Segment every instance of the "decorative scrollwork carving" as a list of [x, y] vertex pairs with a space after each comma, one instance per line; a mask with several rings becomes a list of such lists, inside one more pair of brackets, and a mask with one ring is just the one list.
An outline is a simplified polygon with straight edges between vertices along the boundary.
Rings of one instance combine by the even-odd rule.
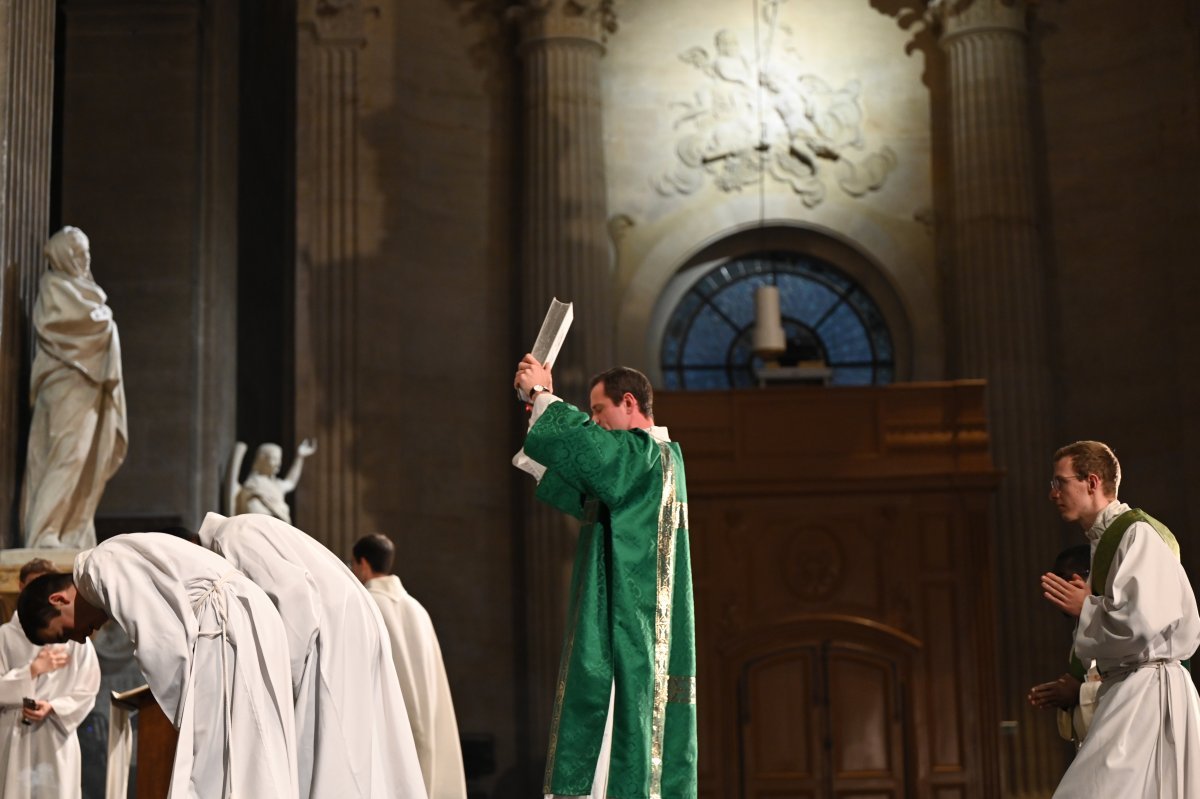
[[[854, 80], [837, 89], [817, 75], [803, 73], [795, 48], [787, 48], [783, 58], [773, 63], [764, 57], [759, 65], [745, 55], [736, 34], [728, 29], [715, 33], [712, 53], [700, 45], [679, 54], [680, 59], [698, 69], [709, 81], [689, 99], [671, 104], [679, 111], [674, 128], [683, 131], [674, 145], [678, 164], [651, 181], [655, 189], [664, 196], [694, 193], [710, 178], [721, 191], [732, 192], [759, 183], [766, 175], [789, 186], [811, 208], [825, 200], [830, 179], [848, 195], [857, 198], [882, 187], [898, 162], [895, 152], [886, 146], [859, 158], [856, 153], [867, 148], [862, 131], [861, 85]], [[767, 21], [773, 27], [778, 20], [772, 15]]]
[[796, 596], [808, 602], [817, 602], [827, 600], [833, 596], [841, 584], [844, 574], [845, 559], [840, 544], [828, 531], [818, 528], [804, 528], [796, 532], [795, 538], [789, 546], [782, 566], [786, 583]]

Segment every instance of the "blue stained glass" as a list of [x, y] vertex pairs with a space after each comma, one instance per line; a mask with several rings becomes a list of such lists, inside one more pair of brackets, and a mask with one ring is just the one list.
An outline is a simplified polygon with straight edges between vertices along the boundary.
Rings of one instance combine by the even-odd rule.
[[721, 365], [725, 363], [729, 340], [737, 333], [711, 306], [705, 306], [696, 316], [683, 348], [683, 364], [708, 365]]
[[662, 359], [664, 364], [669, 365], [674, 365], [678, 363], [680, 345], [678, 337], [668, 335], [664, 340], [662, 351]]
[[668, 334], [682, 337], [685, 333], [692, 316], [696, 310], [701, 304], [702, 300], [696, 293], [692, 292], [684, 296], [673, 313], [668, 328]]
[[755, 288], [766, 283], [778, 285], [788, 350], [780, 360], [785, 364], [809, 360], [825, 360], [834, 370], [830, 383], [837, 385], [864, 385], [890, 382], [895, 378], [894, 350], [885, 319], [871, 299], [841, 270], [815, 258], [794, 253], [768, 252], [727, 261], [712, 269], [681, 299], [668, 321], [661, 349], [665, 388], [672, 389], [721, 389], [757, 386], [754, 368], [762, 363], [752, 350]]
[[813, 278], [832, 287], [841, 294], [856, 288], [855, 284], [839, 271], [832, 268], [825, 264], [806, 259], [803, 263], [804, 271]]
[[782, 274], [778, 276], [781, 312], [783, 316], [799, 320], [811, 325], [816, 323], [838, 300], [838, 296], [827, 288], [804, 278], [792, 275]]
[[870, 385], [872, 381], [872, 367], [839, 367], [833, 369], [833, 373], [830, 379], [830, 384], [837, 386], [853, 386]]
[[758, 275], [742, 279], [732, 284], [713, 298], [714, 304], [739, 327], [748, 328], [753, 326], [755, 319], [755, 293], [758, 286], [770, 284], [770, 275]]
[[824, 343], [828, 359], [831, 366], [849, 361], [866, 362], [873, 360], [870, 343], [862, 324], [858, 317], [848, 305], [842, 304], [817, 329], [818, 334]]
[[874, 346], [875, 356], [878, 360], [885, 361], [892, 361], [894, 357], [890, 338], [887, 334], [886, 330], [876, 328], [871, 330], [871, 339]]
[[751, 363], [754, 358], [752, 347], [752, 336], [750, 332], [746, 331], [734, 342], [728, 356], [727, 361], [730, 365], [736, 367], [745, 365]]
[[684, 383], [686, 388], [690, 390], [701, 390], [726, 389], [730, 387], [727, 372], [723, 369], [714, 369], [708, 370], [690, 369], [684, 371]]

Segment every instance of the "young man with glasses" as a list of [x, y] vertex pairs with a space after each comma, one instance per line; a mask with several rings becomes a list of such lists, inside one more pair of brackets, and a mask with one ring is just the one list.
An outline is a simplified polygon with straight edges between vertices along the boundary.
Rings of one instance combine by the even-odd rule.
[[1046, 600], [1078, 619], [1074, 637], [1075, 655], [1085, 663], [1094, 658], [1103, 680], [1094, 717], [1087, 736], [1055, 793], [1055, 797], [1200, 797], [1200, 699], [1188, 671], [1180, 664], [1200, 647], [1200, 616], [1193, 590], [1179, 560], [1178, 545], [1169, 530], [1151, 516], [1116, 500], [1121, 474], [1115, 453], [1101, 442], [1080, 441], [1056, 451], [1050, 495], [1064, 521], [1079, 523], [1091, 544], [1092, 558], [1090, 584], [1077, 576], [1069, 580], [1049, 572], [1040, 579]]

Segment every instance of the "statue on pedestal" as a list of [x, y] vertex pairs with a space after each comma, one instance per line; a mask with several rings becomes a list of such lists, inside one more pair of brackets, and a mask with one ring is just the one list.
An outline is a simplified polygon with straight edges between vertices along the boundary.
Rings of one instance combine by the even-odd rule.
[[247, 447], [244, 442], [237, 442], [228, 475], [226, 500], [227, 510], [230, 514], [259, 513], [270, 515], [290, 524], [291, 516], [285, 497], [294, 490], [300, 478], [304, 460], [317, 451], [315, 439], [305, 439], [298, 447], [292, 464], [285, 478], [277, 477], [282, 463], [282, 449], [278, 444], [264, 443], [258, 447], [251, 473], [242, 484], [238, 484], [237, 479]]
[[80, 229], [67, 226], [50, 238], [44, 250], [50, 269], [42, 276], [32, 319], [36, 338], [36, 351], [32, 367], [30, 397], [33, 409], [22, 497], [22, 524], [27, 548], [85, 548], [95, 546], [94, 514], [106, 484], [122, 463], [127, 451], [127, 421], [118, 330], [105, 293], [91, 276], [89, 240]]

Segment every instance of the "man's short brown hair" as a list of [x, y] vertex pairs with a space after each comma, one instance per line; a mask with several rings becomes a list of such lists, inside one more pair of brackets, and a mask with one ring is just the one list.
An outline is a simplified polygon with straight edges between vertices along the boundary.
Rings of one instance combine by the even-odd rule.
[[1070, 457], [1075, 476], [1081, 480], [1085, 480], [1089, 474], [1095, 474], [1100, 478], [1106, 496], [1116, 497], [1121, 479], [1121, 468], [1115, 453], [1106, 444], [1096, 441], [1085, 440], [1075, 442], [1057, 450], [1054, 456], [1055, 462], [1065, 457]]
[[614, 404], [619, 404], [625, 393], [631, 394], [637, 402], [641, 413], [649, 419], [653, 419], [653, 391], [650, 381], [641, 371], [628, 367], [619, 366], [608, 370], [593, 377], [589, 385], [589, 391], [602, 382], [604, 393]]
[[19, 584], [23, 584], [29, 579], [30, 575], [35, 575], [56, 573], [58, 570], [52, 562], [44, 558], [36, 558], [23, 565], [19, 572]]

